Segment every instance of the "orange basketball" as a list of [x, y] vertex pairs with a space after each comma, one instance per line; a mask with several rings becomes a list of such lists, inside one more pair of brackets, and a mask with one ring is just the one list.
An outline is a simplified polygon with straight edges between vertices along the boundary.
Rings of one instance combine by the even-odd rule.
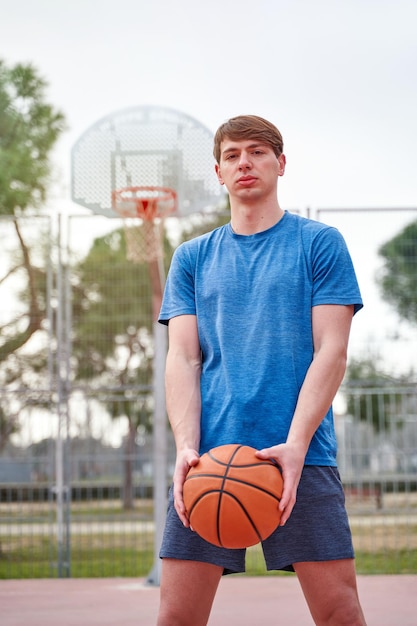
[[282, 475], [277, 465], [271, 461], [257, 458], [253, 448], [237, 444], [229, 444], [214, 448], [201, 456], [198, 464], [190, 469], [185, 481], [183, 493], [185, 506], [192, 528], [205, 540], [219, 547], [232, 548], [244, 548], [256, 544], [265, 539], [278, 527], [281, 515], [278, 506], [281, 498], [283, 486]]

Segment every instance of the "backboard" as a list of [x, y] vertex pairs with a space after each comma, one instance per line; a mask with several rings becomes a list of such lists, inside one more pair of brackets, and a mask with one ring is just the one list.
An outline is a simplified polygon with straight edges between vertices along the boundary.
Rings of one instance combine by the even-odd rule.
[[214, 159], [212, 155], [213, 135], [206, 127], [193, 118], [179, 111], [159, 106], [138, 106], [111, 114], [95, 123], [81, 136], [72, 149], [72, 169], [71, 190], [72, 200], [96, 213], [109, 217], [118, 216], [112, 207], [112, 193], [116, 190], [134, 186], [153, 186], [173, 189], [177, 195], [177, 215], [184, 216], [193, 213], [214, 210], [219, 206], [224, 195], [214, 171]]

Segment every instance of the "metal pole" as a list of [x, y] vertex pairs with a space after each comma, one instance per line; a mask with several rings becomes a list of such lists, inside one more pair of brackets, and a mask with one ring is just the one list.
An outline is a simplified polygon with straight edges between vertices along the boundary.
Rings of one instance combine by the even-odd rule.
[[167, 347], [167, 338], [166, 327], [161, 325], [157, 321], [162, 300], [163, 287], [165, 282], [164, 268], [162, 259], [148, 263], [151, 279], [153, 298], [153, 322], [154, 344], [154, 367], [153, 372], [154, 404], [153, 444], [154, 492], [153, 496], [154, 502], [154, 522], [155, 526], [154, 539], [154, 560], [153, 567], [147, 578], [147, 584], [156, 586], [160, 584], [161, 563], [159, 557], [159, 551], [165, 523], [167, 500], [167, 424], [165, 404], [165, 386], [164, 382], [165, 362]]
[[69, 576], [68, 547], [68, 528], [63, 517], [68, 494], [65, 484], [64, 459], [64, 441], [63, 434], [68, 437], [68, 416], [66, 390], [64, 386], [65, 378], [65, 358], [63, 325], [64, 321], [64, 300], [62, 256], [62, 231], [61, 216], [58, 215], [58, 230], [57, 243], [58, 251], [57, 274], [57, 286], [56, 333], [57, 337], [56, 364], [57, 423], [56, 452], [56, 478], [55, 493], [56, 497], [57, 537], [58, 577]]
[[63, 333], [62, 325], [63, 321], [62, 316], [62, 302], [61, 298], [62, 290], [61, 244], [61, 224], [59, 216], [58, 219], [58, 225], [57, 246], [58, 250], [57, 271], [57, 297], [56, 320], [56, 339], [57, 343], [55, 368], [56, 376], [57, 412], [56, 456], [55, 460], [56, 464], [55, 472], [56, 476], [55, 493], [56, 501], [56, 529], [58, 569], [58, 578], [63, 577], [64, 545], [64, 469], [62, 429], [63, 425], [62, 406], [61, 354]]
[[65, 344], [65, 352], [64, 356], [65, 366], [64, 376], [65, 384], [65, 396], [63, 405], [65, 409], [65, 440], [64, 463], [65, 497], [65, 522], [66, 544], [66, 573], [67, 577], [71, 577], [71, 472], [70, 443], [70, 414], [69, 401], [71, 390], [71, 381], [70, 377], [71, 367], [70, 359], [72, 350], [72, 321], [70, 267], [70, 219], [66, 220], [66, 253], [64, 263], [64, 283], [62, 293], [63, 299], [63, 305], [65, 312], [64, 332]]

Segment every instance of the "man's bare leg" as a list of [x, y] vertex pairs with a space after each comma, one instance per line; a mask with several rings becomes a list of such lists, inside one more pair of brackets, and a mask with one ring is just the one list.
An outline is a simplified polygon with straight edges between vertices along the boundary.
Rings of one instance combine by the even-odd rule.
[[367, 626], [360, 604], [357, 591], [355, 567], [353, 559], [338, 560], [321, 562], [294, 563], [294, 567], [313, 618], [317, 626]]
[[157, 626], [206, 626], [220, 579], [223, 573], [223, 568], [215, 565], [199, 562], [171, 559], [163, 559], [162, 568], [160, 594], [160, 607]]

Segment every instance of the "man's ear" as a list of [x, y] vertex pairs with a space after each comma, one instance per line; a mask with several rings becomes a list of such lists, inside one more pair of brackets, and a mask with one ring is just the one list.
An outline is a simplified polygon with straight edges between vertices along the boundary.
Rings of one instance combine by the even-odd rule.
[[286, 158], [284, 154], [280, 154], [278, 158], [279, 166], [279, 170], [278, 174], [279, 176], [283, 176], [285, 172], [286, 160]]
[[224, 185], [224, 182], [222, 178], [219, 165], [216, 162], [215, 167], [215, 171], [219, 181], [221, 185]]

